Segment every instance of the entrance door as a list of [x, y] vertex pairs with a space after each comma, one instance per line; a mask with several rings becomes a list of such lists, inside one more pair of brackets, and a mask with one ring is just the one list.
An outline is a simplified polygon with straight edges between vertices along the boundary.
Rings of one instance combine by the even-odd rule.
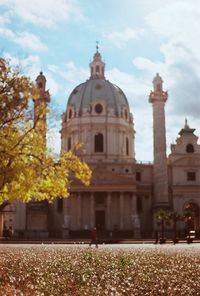
[[96, 210], [95, 225], [96, 223], [97, 231], [101, 231], [100, 232], [105, 230], [105, 211], [103, 210]]

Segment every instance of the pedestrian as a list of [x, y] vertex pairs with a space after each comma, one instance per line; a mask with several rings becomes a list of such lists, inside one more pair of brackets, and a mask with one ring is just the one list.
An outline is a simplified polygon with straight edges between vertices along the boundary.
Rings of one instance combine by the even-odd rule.
[[154, 232], [155, 236], [155, 244], [159, 243], [158, 242], [159, 234], [158, 236], [158, 231], [157, 230]]
[[92, 244], [92, 243], [96, 245], [96, 248], [98, 248], [97, 239], [97, 231], [96, 227], [93, 227], [91, 231], [91, 240], [89, 246], [93, 245]]

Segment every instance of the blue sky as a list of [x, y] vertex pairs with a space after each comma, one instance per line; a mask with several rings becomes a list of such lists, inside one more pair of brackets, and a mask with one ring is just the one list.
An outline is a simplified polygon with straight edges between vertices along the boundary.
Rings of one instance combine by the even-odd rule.
[[[200, 0], [125, 0], [121, 1], [117, 0], [35, 0], [0, 0], [0, 45], [1, 55], [9, 59], [13, 65], [20, 64], [23, 72], [34, 80], [38, 74], [42, 70], [47, 78], [47, 86], [51, 92], [52, 103], [61, 114], [65, 110], [69, 94], [76, 85], [86, 80], [89, 76], [89, 64], [95, 51], [96, 39], [100, 44], [100, 51], [106, 63], [106, 78], [115, 83], [124, 91], [129, 101], [134, 118], [136, 133], [136, 160], [152, 160], [153, 156], [152, 121], [152, 107], [148, 102], [148, 96], [152, 87], [152, 79], [158, 71], [164, 80], [164, 87], [169, 93], [169, 97], [166, 107], [166, 121], [168, 154], [170, 150], [170, 144], [174, 142], [187, 116], [190, 127], [196, 128], [196, 134], [200, 135], [200, 30]], [[58, 130], [60, 128], [58, 120], [56, 127], [51, 128], [50, 144], [58, 152], [60, 143]]]

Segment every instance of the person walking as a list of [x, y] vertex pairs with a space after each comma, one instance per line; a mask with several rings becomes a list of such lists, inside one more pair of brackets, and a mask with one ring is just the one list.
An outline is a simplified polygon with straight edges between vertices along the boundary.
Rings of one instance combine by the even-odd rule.
[[93, 242], [96, 246], [96, 248], [98, 248], [97, 237], [97, 231], [96, 227], [93, 227], [91, 231], [91, 240], [89, 246], [93, 245], [92, 244]]

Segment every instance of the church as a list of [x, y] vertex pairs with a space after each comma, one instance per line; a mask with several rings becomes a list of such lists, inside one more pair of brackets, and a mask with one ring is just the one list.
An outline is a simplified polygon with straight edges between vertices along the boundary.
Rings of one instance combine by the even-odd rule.
[[[66, 199], [57, 199], [52, 205], [45, 202], [32, 202], [25, 204], [20, 202], [16, 204], [13, 226], [15, 237], [36, 238], [55, 237], [64, 239], [76, 237], [87, 237], [91, 228], [96, 226], [100, 236], [105, 237], [136, 238], [150, 238], [157, 227], [155, 220], [155, 212], [159, 209], [172, 209], [180, 213], [189, 208], [192, 212], [192, 229], [199, 231], [200, 185], [200, 146], [194, 129], [189, 127], [187, 120], [180, 130], [175, 144], [171, 145], [171, 153], [167, 156], [166, 149], [165, 104], [167, 104], [168, 94], [164, 89], [162, 78], [157, 73], [153, 81], [152, 90], [149, 95], [149, 102], [152, 106], [153, 116], [153, 139], [154, 159], [153, 163], [146, 163], [136, 162], [134, 145], [135, 133], [133, 116], [130, 111], [129, 103], [123, 90], [118, 86], [106, 79], [105, 66], [97, 45], [93, 59], [89, 66], [90, 74], [88, 79], [74, 88], [69, 96], [66, 109], [62, 116], [61, 139], [61, 151], [73, 150], [77, 143], [82, 143], [78, 156], [87, 163], [93, 172], [90, 186], [86, 187], [76, 180], [71, 184], [70, 197]], [[45, 76], [41, 72], [36, 81], [37, 85], [43, 90], [43, 98], [49, 100]], [[177, 223], [180, 233], [184, 231], [185, 225], [184, 221]]]

